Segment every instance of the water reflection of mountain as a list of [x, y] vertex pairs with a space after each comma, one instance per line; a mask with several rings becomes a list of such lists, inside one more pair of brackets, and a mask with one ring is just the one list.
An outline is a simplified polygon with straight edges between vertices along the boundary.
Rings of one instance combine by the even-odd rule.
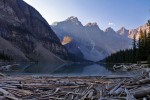
[[48, 64], [44, 63], [43, 65], [43, 63], [33, 64], [26, 64], [22, 63], [24, 64], [20, 64], [20, 66], [13, 68], [14, 70], [10, 72], [8, 72], [8, 74], [21, 75], [19, 74], [34, 75], [42, 75], [63, 76], [98, 76], [115, 75], [130, 75], [135, 73], [133, 72], [126, 72], [118, 71], [114, 71], [112, 68], [113, 65], [107, 64], [72, 64], [58, 65], [60, 66], [56, 65]]
[[95, 76], [100, 75], [106, 75], [111, 74], [111, 70], [107, 69], [104, 65], [90, 64], [91, 65], [87, 64], [69, 64], [57, 66], [48, 64], [36, 64], [32, 65], [28, 67], [24, 70], [24, 73], [30, 73], [45, 74], [60, 75], [66, 76], [67, 74], [67, 76], [70, 75], [92, 75], [90, 76], [97, 75]]
[[55, 74], [64, 73], [65, 75], [65, 73], [69, 74], [67, 73], [79, 73], [77, 74], [83, 73], [84, 69], [85, 68], [90, 65], [86, 64], [68, 64], [70, 65], [65, 65], [58, 69], [53, 72], [54, 74], [57, 73]]
[[35, 74], [33, 73], [42, 74], [49, 74], [53, 72], [55, 70], [62, 67], [63, 66], [65, 65], [54, 65], [48, 64], [44, 63], [46, 64], [40, 63], [36, 64], [33, 64], [24, 69], [24, 73], [31, 73]]

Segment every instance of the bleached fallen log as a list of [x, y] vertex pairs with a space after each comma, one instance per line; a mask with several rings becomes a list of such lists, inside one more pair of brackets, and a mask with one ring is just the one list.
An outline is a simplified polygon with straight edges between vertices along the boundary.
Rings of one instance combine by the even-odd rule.
[[[50, 100], [52, 99], [57, 100], [65, 100], [63, 98], [53, 97], [49, 97]], [[41, 99], [43, 99], [42, 97]]]
[[150, 68], [141, 68], [147, 72], [150, 72]]
[[142, 85], [143, 84], [150, 83], [150, 78], [145, 78], [147, 79], [143, 79], [139, 81]]
[[4, 96], [0, 96], [0, 100], [4, 100]]
[[128, 89], [131, 89], [136, 88], [142, 86], [140, 85], [130, 85], [128, 86], [124, 86]]
[[0, 87], [0, 92], [4, 94], [5, 95], [11, 95], [9, 92], [1, 88]]
[[103, 79], [115, 79], [128, 78], [134, 78], [132, 76], [128, 76], [118, 75], [112, 75], [110, 76], [104, 76]]
[[10, 84], [0, 84], [0, 88], [6, 87], [11, 88], [17, 88], [17, 86], [14, 86]]
[[101, 97], [97, 100], [107, 100], [109, 99], [105, 97]]
[[126, 100], [136, 100], [134, 96], [127, 90], [129, 89], [125, 89], [125, 92], [127, 96], [126, 95]]
[[84, 90], [81, 94], [81, 95], [85, 95], [93, 86], [93, 85], [88, 86], [90, 87], [86, 87], [88, 88]]
[[143, 100], [148, 100], [148, 99], [144, 97]]
[[3, 89], [14, 91], [16, 91], [16, 93], [26, 95], [32, 95], [33, 93], [32, 92], [28, 90], [24, 90], [12, 88], [8, 88], [6, 87]]
[[53, 92], [54, 93], [48, 95], [52, 95], [62, 90], [60, 88], [56, 88]]
[[19, 66], [19, 64], [14, 64], [12, 65], [1, 66], [0, 69], [0, 70], [5, 71], [10, 71], [12, 67]]
[[0, 92], [3, 93], [4, 97], [11, 100], [20, 100], [14, 96], [14, 95], [2, 88], [0, 88]]
[[123, 84], [125, 80], [124, 80], [121, 82], [112, 89], [108, 94], [110, 95], [114, 94], [115, 91]]
[[95, 88], [92, 88], [89, 92], [89, 93], [87, 97], [92, 99], [93, 96], [94, 98], [95, 94], [96, 96], [98, 92], [97, 91]]
[[140, 98], [144, 97], [148, 95], [150, 95], [150, 87], [146, 88], [144, 88], [134, 92], [133, 94], [135, 98]]
[[64, 98], [64, 100], [74, 100], [73, 97], [74, 99], [74, 95], [70, 94], [66, 94]]
[[1, 78], [2, 77], [5, 77], [6, 75], [2, 73], [0, 73]]
[[6, 98], [4, 99], [8, 100], [6, 99], [11, 100], [21, 100], [23, 99], [19, 99], [13, 96], [8, 95], [4, 97]]
[[122, 88], [118, 88], [114, 93], [114, 95], [118, 95], [123, 92], [124, 89], [121, 87]]
[[93, 97], [97, 94], [97, 90], [96, 89], [92, 87], [93, 88], [91, 88], [82, 96], [81, 100], [92, 99], [93, 99]]

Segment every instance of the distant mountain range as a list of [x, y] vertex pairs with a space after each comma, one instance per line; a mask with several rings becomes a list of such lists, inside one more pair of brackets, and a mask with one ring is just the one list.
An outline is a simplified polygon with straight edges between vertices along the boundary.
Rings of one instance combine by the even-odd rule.
[[13, 59], [15, 61], [32, 61], [49, 62], [54, 64], [59, 63], [63, 63], [65, 58], [67, 58], [68, 54], [68, 52], [66, 48], [62, 45], [61, 44], [59, 39], [46, 21], [39, 13], [39, 12], [29, 5], [22, 0], [0, 0], [0, 52], [2, 52], [5, 54], [10, 55]]
[[116, 32], [110, 27], [104, 31], [100, 29], [97, 23], [88, 23], [87, 25], [83, 25], [78, 19], [77, 17], [70, 17], [64, 21], [60, 22], [55, 22], [50, 26], [46, 21], [40, 14], [38, 11], [26, 3], [22, 0], [1, 0], [0, 3], [0, 52], [10, 56], [15, 61], [31, 61], [48, 62], [52, 64], [60, 64], [65, 62], [69, 60], [78, 61], [85, 60], [83, 59], [94, 61], [98, 61], [102, 59], [110, 54], [123, 49], [131, 48], [133, 35], [135, 33], [138, 39], [139, 30], [140, 28], [144, 30], [148, 27], [142, 26], [139, 28], [131, 30], [128, 30], [123, 27]]
[[[115, 31], [110, 27], [108, 27], [105, 31], [101, 30], [97, 24], [98, 23], [89, 23], [85, 25], [81, 25], [83, 24], [77, 19], [79, 18], [72, 16], [61, 22], [54, 22], [51, 26], [54, 31], [58, 36], [63, 43], [64, 38], [66, 37], [70, 37], [71, 39], [72, 40], [62, 45], [65, 45], [70, 52], [78, 56], [80, 56], [82, 52], [83, 56], [83, 58], [89, 60], [94, 61], [98, 61], [102, 59], [110, 54], [115, 52], [121, 50], [127, 49], [132, 47], [132, 40], [135, 33], [136, 36], [138, 40], [139, 35], [139, 31], [140, 29], [144, 30], [148, 28], [147, 27], [146, 25], [140, 27], [136, 29], [128, 30], [126, 28], [122, 27], [117, 31]], [[76, 45], [74, 46], [66, 46], [68, 45]], [[78, 50], [74, 52], [74, 49]], [[80, 54], [77, 52], [81, 52]]]

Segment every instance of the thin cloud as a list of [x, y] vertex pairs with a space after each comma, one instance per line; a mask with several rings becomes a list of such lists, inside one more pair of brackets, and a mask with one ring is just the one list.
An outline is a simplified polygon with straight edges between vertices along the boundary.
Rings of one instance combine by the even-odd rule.
[[110, 22], [109, 21], [108, 26], [114, 26], [116, 25], [112, 22]]

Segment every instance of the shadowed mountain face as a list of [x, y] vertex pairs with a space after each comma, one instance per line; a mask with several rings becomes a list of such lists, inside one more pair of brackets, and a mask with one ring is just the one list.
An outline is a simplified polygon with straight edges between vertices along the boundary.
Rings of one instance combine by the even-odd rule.
[[[110, 54], [120, 50], [126, 49], [131, 47], [132, 43], [132, 41], [129, 37], [128, 39], [128, 30], [124, 29], [126, 28], [121, 28], [120, 30], [116, 32], [111, 28], [110, 27], [105, 30], [106, 31], [101, 30], [97, 24], [98, 23], [88, 23], [87, 25], [83, 26], [81, 22], [79, 21], [77, 17], [72, 17], [74, 16], [70, 17], [64, 21], [60, 22], [56, 22], [51, 25], [52, 28], [61, 40], [62, 40], [67, 36], [71, 37], [74, 42], [72, 43], [76, 44], [76, 46], [82, 53], [85, 59], [94, 61], [98, 61], [104, 58]], [[67, 48], [72, 50], [74, 48], [69, 48], [67, 45]], [[75, 55], [79, 55], [75, 52], [74, 53]]]
[[52, 30], [48, 23], [45, 20], [34, 8], [30, 6], [22, 0], [0, 0], [0, 39], [1, 43], [0, 47], [0, 51], [12, 56], [14, 60], [21, 61], [51, 61], [55, 63], [58, 62], [63, 62], [62, 58], [63, 59], [67, 58], [68, 54], [66, 49], [65, 47], [61, 45], [60, 41]]

